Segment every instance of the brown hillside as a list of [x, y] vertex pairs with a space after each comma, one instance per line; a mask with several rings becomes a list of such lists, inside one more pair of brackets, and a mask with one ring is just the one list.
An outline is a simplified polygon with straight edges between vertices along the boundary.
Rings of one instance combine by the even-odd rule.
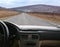
[[38, 17], [51, 22], [56, 22], [54, 23], [60, 24], [60, 15], [56, 14], [49, 14], [37, 13], [28, 13], [29, 15]]
[[13, 16], [19, 14], [19, 12], [7, 10], [0, 10], [0, 18], [3, 18]]

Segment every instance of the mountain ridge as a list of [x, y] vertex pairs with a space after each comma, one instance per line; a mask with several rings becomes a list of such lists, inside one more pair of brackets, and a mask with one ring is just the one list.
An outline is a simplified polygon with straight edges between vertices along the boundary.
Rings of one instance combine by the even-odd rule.
[[25, 6], [21, 7], [11, 8], [11, 10], [19, 11], [26, 12], [34, 12], [47, 13], [53, 13], [60, 14], [60, 6], [54, 6], [48, 5], [38, 4], [40, 5], [35, 5]]

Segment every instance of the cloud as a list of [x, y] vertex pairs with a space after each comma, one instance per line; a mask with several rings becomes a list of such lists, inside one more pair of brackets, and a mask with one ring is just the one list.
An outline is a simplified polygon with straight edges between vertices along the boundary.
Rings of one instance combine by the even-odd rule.
[[51, 5], [60, 6], [60, 0], [0, 0], [0, 6], [7, 7], [13, 7], [24, 6], [29, 5], [40, 4], [44, 4]]
[[6, 2], [10, 3], [14, 0], [0, 0], [1, 3], [8, 3]]
[[60, 6], [60, 0], [30, 0], [26, 3], [31, 4], [44, 4], [51, 5]]

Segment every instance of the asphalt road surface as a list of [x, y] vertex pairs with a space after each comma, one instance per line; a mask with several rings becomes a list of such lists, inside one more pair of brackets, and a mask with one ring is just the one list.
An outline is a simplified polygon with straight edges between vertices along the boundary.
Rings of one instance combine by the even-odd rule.
[[15, 16], [11, 17], [5, 20], [7, 21], [18, 24], [19, 25], [36, 25], [49, 26], [55, 26], [55, 23], [49, 22], [40, 18], [39, 18], [32, 16], [29, 15], [25, 13], [22, 13], [22, 14]]

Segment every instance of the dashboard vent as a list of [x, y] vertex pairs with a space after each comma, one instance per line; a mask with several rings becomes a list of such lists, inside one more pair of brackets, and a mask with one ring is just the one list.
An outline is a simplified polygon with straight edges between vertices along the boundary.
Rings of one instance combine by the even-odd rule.
[[38, 35], [32, 35], [32, 39], [38, 39], [39, 38]]
[[28, 39], [28, 35], [20, 35], [20, 39]]

